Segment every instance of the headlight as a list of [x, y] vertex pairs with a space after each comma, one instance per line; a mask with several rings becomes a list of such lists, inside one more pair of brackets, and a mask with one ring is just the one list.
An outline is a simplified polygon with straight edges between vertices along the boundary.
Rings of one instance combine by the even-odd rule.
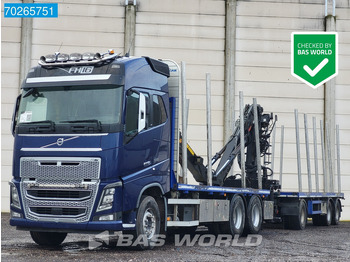
[[112, 208], [114, 200], [115, 188], [108, 188], [103, 190], [102, 196], [100, 200], [100, 202], [98, 206], [97, 211], [98, 212], [110, 209]]
[[13, 183], [10, 183], [11, 199], [11, 206], [16, 207], [16, 208], [21, 209], [20, 201], [19, 199], [19, 195], [17, 189]]

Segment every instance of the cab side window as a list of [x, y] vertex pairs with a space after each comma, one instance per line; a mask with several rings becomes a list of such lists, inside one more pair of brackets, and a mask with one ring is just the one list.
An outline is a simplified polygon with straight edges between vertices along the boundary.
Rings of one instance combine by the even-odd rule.
[[154, 95], [152, 97], [152, 119], [150, 127], [151, 126], [157, 126], [167, 121], [167, 117], [164, 103], [161, 97], [162, 96]]
[[125, 132], [127, 136], [132, 136], [137, 133], [138, 129], [138, 123], [139, 103], [139, 99], [140, 95], [136, 92], [132, 92], [126, 96], [126, 107], [125, 128]]

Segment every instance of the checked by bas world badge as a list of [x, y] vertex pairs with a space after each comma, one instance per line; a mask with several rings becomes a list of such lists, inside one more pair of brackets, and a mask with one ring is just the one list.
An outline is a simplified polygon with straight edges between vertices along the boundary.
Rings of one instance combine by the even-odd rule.
[[292, 32], [291, 57], [291, 71], [292, 75], [313, 88], [316, 88], [334, 77], [338, 74], [338, 53], [337, 49], [338, 39], [336, 32]]

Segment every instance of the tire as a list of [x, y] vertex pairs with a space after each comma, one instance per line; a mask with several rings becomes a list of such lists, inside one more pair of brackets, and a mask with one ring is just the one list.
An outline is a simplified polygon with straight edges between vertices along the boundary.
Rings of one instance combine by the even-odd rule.
[[341, 204], [339, 199], [336, 199], [336, 200], [333, 207], [332, 218], [331, 224], [334, 225], [338, 225], [339, 223], [340, 218], [341, 214]]
[[36, 243], [41, 246], [54, 247], [59, 246], [65, 239], [67, 235], [67, 233], [53, 232], [44, 232], [30, 231], [30, 234], [35, 243]]
[[245, 224], [245, 204], [243, 198], [239, 195], [234, 195], [230, 202], [229, 218], [229, 222], [218, 223], [218, 227], [214, 228], [216, 232], [213, 234], [230, 234], [233, 236], [237, 235], [240, 236], [242, 235], [244, 230]]
[[318, 226], [327, 226], [331, 225], [332, 222], [333, 206], [330, 200], [328, 200], [327, 205], [327, 212], [326, 214], [318, 215], [313, 215], [312, 219], [313, 223], [313, 225]]
[[289, 228], [295, 230], [304, 230], [306, 226], [307, 222], [307, 205], [305, 200], [303, 198], [299, 203], [299, 214], [295, 216], [288, 216]]
[[229, 222], [221, 226], [221, 232], [230, 234], [233, 236], [237, 235], [241, 236], [243, 233], [245, 225], [245, 204], [243, 198], [239, 195], [234, 195], [230, 203], [229, 220]]
[[260, 232], [263, 218], [262, 215], [262, 205], [259, 197], [255, 195], [254, 195], [250, 198], [249, 203], [247, 209], [246, 221], [245, 228], [245, 234], [257, 234]]
[[136, 231], [133, 232], [134, 240], [138, 242], [137, 248], [143, 250], [149, 249], [153, 249], [158, 236], [160, 231], [160, 213], [158, 205], [154, 198], [150, 196], [146, 196], [141, 199], [140, 205], [137, 211], [136, 222]]

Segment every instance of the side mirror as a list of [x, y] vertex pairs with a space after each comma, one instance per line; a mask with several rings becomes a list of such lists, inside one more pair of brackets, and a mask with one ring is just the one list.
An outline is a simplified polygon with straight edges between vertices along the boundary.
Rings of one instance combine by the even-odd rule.
[[21, 95], [19, 95], [16, 99], [16, 101], [13, 112], [11, 126], [11, 132], [13, 136], [15, 136], [16, 120], [18, 110], [20, 101], [21, 99]]
[[138, 122], [138, 132], [142, 131], [146, 126], [146, 98], [144, 94], [140, 93], [139, 94], [139, 105]]

